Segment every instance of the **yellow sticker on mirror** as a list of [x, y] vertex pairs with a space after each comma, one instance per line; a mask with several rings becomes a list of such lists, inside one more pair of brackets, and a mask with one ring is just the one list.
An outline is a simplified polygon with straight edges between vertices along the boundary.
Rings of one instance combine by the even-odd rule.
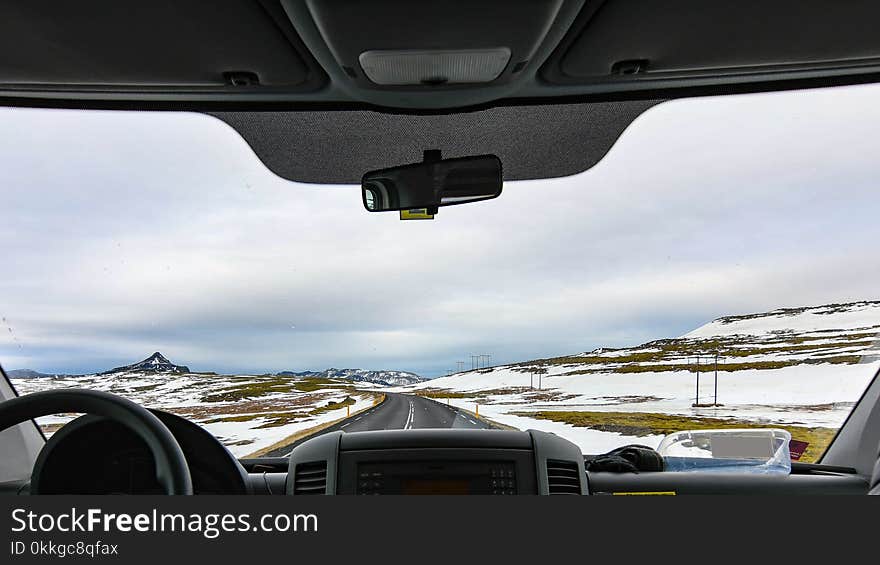
[[429, 220], [434, 219], [434, 214], [429, 214], [427, 208], [419, 208], [421, 209], [400, 210], [400, 220]]

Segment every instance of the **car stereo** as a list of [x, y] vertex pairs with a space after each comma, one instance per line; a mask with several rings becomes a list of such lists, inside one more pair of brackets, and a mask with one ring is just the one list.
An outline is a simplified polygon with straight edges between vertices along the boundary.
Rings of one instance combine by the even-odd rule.
[[398, 461], [362, 462], [357, 464], [357, 482], [356, 493], [360, 495], [383, 494], [459, 494], [511, 495], [518, 494], [516, 464], [512, 461]]

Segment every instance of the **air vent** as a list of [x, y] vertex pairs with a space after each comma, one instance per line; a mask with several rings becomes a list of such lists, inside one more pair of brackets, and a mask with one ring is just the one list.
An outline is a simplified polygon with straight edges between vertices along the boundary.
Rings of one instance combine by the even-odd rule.
[[546, 465], [548, 480], [549, 495], [577, 495], [581, 494], [581, 480], [579, 468], [576, 462], [570, 461], [548, 460]]
[[327, 471], [327, 461], [319, 461], [296, 465], [294, 479], [293, 494], [298, 495], [322, 495], [326, 493]]

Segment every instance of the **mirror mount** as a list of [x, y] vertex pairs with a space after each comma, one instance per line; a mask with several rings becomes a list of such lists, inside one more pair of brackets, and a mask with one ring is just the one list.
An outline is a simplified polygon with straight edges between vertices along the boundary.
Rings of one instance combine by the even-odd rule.
[[442, 150], [430, 149], [432, 150], [423, 150], [423, 163], [434, 163], [442, 161]]

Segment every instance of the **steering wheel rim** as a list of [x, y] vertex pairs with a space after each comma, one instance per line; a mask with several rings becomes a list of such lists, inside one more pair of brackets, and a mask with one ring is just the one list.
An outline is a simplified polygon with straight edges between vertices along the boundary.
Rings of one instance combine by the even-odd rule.
[[67, 412], [95, 414], [117, 422], [128, 428], [146, 442], [154, 458], [156, 479], [168, 495], [193, 495], [193, 488], [189, 468], [181, 447], [168, 429], [155, 415], [132, 401], [116, 395], [100, 391], [81, 389], [65, 389], [34, 393], [8, 400], [0, 403], [0, 431], [38, 417]]

